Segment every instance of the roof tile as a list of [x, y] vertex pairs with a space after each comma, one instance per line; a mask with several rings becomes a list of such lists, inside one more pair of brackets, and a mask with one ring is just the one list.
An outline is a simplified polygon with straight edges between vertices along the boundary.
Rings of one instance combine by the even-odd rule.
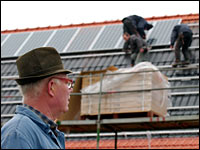
[[[198, 149], [199, 147], [199, 137], [186, 137], [182, 138], [178, 137], [179, 138], [154, 138], [150, 140], [152, 141], [148, 141], [148, 139], [119, 139], [118, 141], [117, 148], [120, 149], [122, 148], [127, 149], [146, 149], [150, 148], [155, 149], [175, 149]], [[66, 149], [73, 149], [78, 148], [83, 149], [87, 148], [88, 149], [95, 149], [96, 147], [96, 140], [92, 140], [88, 141], [86, 139], [83, 143], [82, 139], [81, 141], [66, 141]], [[99, 147], [99, 148], [104, 149], [113, 149], [114, 147], [114, 140], [100, 140]]]

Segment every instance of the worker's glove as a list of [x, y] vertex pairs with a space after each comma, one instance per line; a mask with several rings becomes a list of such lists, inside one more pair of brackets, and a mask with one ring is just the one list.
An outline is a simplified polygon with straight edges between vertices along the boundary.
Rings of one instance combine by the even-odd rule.
[[149, 51], [150, 49], [150, 47], [144, 47], [140, 49], [140, 53], [145, 53]]
[[140, 53], [143, 53], [144, 51], [144, 49], [142, 47], [140, 50]]

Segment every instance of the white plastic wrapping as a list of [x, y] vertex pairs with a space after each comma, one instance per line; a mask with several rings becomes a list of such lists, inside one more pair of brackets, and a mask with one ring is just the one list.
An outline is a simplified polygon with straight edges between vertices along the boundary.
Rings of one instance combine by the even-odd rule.
[[[131, 68], [127, 68], [119, 69], [118, 70], [113, 72], [109, 71], [105, 72], [113, 75], [104, 75], [102, 82], [102, 91], [112, 93], [112, 92], [116, 93], [117, 91], [121, 91], [125, 90], [126, 91], [130, 89], [133, 90], [142, 90], [147, 88], [151, 89], [152, 88], [169, 88], [170, 86], [167, 77], [162, 74], [158, 69], [158, 68], [149, 62], [142, 62], [138, 64]], [[170, 94], [170, 90], [156, 90], [152, 91], [154, 99], [157, 99], [156, 96], [159, 97], [159, 102], [158, 102], [160, 107], [170, 107], [171, 105]], [[100, 92], [100, 80], [99, 82], [84, 88], [80, 91], [83, 93], [95, 93]], [[140, 92], [140, 97], [142, 105], [141, 107], [141, 111], [145, 111], [145, 101], [147, 97], [145, 92]], [[89, 103], [91, 106], [89, 110], [91, 111], [92, 107], [92, 104], [96, 103], [95, 102], [93, 96], [88, 96]], [[128, 83], [129, 87], [131, 84], [131, 88], [127, 87], [123, 87], [124, 83]], [[154, 80], [154, 82], [148, 82], [152, 80]], [[135, 82], [132, 84], [127, 82]], [[130, 73], [128, 74], [121, 74], [122, 73]], [[149, 71], [153, 70], [152, 71], [154, 72], [147, 72]], [[116, 73], [120, 73], [120, 74], [116, 74]], [[114, 99], [118, 99], [118, 97], [116, 98]], [[121, 96], [123, 95], [122, 93]]]

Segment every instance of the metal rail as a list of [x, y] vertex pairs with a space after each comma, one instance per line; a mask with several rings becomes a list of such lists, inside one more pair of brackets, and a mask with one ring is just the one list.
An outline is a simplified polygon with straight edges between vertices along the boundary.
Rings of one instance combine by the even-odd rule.
[[[122, 49], [111, 49], [109, 50], [114, 52], [106, 52], [106, 54], [104, 50], [103, 53], [104, 51], [103, 55], [101, 50], [101, 53], [97, 53], [95, 54], [93, 53], [97, 52], [93, 50], [92, 52], [93, 54], [85, 54], [88, 52], [85, 52], [82, 54], [74, 56], [61, 56], [61, 59], [65, 59], [80, 58], [96, 57], [97, 57], [118, 55], [123, 55], [127, 54], [125, 52], [121, 52], [121, 50]], [[153, 49], [149, 51], [151, 53], [171, 51], [174, 51], [169, 48], [164, 48], [166, 49], [157, 49], [159, 50]], [[14, 60], [5, 60], [1, 61], [2, 64], [7, 63], [16, 63], [16, 59]], [[194, 50], [199, 49], [199, 46], [193, 46], [188, 48], [191, 50]], [[195, 35], [194, 38], [200, 37], [199, 36], [199, 35]], [[116, 52], [116, 50], [120, 51], [120, 52]], [[91, 51], [87, 51], [90, 53], [91, 53]]]
[[199, 109], [199, 106], [182, 106], [180, 107], [168, 107], [167, 110], [182, 110], [185, 109], [183, 110], [190, 109]]
[[[125, 136], [125, 137], [129, 135], [145, 135], [149, 132], [153, 135], [162, 134], [186, 134], [199, 133], [199, 129], [185, 129], [183, 130], [164, 130], [150, 131], [144, 131], [128, 132], [118, 132], [118, 136]], [[78, 134], [65, 134], [66, 139], [67, 138], [70, 137], [68, 138], [73, 137], [94, 137], [98, 136], [94, 133], [84, 133], [80, 134], [76, 133]], [[115, 133], [100, 133], [100, 136], [115, 136]]]
[[[123, 93], [138, 92], [144, 92], [148, 91], [163, 90], [168, 90], [179, 89], [194, 88], [199, 88], [199, 85], [193, 85], [191, 86], [179, 86], [175, 87], [163, 88], [151, 88], [145, 89], [135, 90], [119, 91], [112, 91], [104, 92], [106, 91], [101, 91], [102, 94], [108, 94], [119, 93]], [[71, 95], [96, 95], [100, 93], [98, 92], [95, 92], [91, 93], [71, 93]], [[9, 98], [14, 97], [12, 96], [8, 95], [10, 96], [4, 96], [4, 98]], [[9, 90], [10, 92], [10, 89], [2, 89], [2, 91], [6, 91]], [[20, 97], [22, 96], [13, 96], [15, 97]], [[13, 89], [16, 90], [20, 90], [18, 89]]]
[[100, 113], [101, 108], [101, 104], [102, 92], [102, 88], [103, 74], [101, 74], [100, 79], [100, 90], [99, 95], [98, 108], [98, 112], [97, 127], [97, 149], [99, 149], [99, 145], [100, 135], [100, 124], [101, 126], [100, 119], [100, 115], [101, 111]]
[[175, 81], [179, 80], [184, 81], [192, 80], [199, 79], [199, 76], [193, 76], [189, 77], [178, 77], [168, 78], [169, 83], [171, 81]]
[[[199, 94], [199, 91], [192, 91], [188, 92], [174, 92], [170, 94], [171, 96], [184, 95], [194, 95]], [[1, 96], [1, 98], [22, 98], [21, 94], [20, 96], [10, 95], [8, 96]], [[7, 101], [3, 102], [0, 103], [5, 104], [8, 102], [9, 104], [13, 102], [16, 103], [20, 102], [18, 101], [11, 101], [9, 102]], [[71, 95], [76, 95], [74, 96], [78, 95], [81, 95], [81, 93], [71, 93]]]
[[[157, 90], [166, 90], [179, 89], [194, 88], [199, 88], [198, 84], [197, 86], [185, 86], [177, 87], [163, 88], [155, 88], [147, 89], [135, 90], [121, 91], [111, 91], [105, 92], [103, 91], [100, 93], [106, 95], [105, 94], [121, 93], [125, 93], [140, 92], [154, 91]], [[71, 93], [71, 95], [95, 95], [99, 94], [99, 92], [95, 92], [91, 93]]]
[[[199, 79], [199, 76], [191, 76], [187, 77], [184, 76], [180, 77], [176, 77], [168, 78], [169, 83], [170, 81], [183, 80], [181, 81], [192, 80]], [[7, 76], [2, 76], [1, 80], [14, 80], [14, 77], [18, 77], [16, 76], [11, 76], [5, 77]], [[17, 87], [10, 87], [13, 89], [19, 88]], [[80, 74], [80, 72], [76, 72], [75, 74]]]
[[193, 91], [189, 92], [174, 92], [169, 95], [173, 96], [184, 95], [194, 95], [199, 94], [199, 91]]
[[[157, 66], [158, 68], [158, 70], [153, 70], [139, 71], [135, 72], [119, 73], [107, 73], [103, 75], [105, 76], [109, 75], [113, 75], [128, 74], [140, 73], [151, 72], [166, 71], [171, 71], [182, 70], [195, 69], [199, 69], [199, 64], [197, 63], [198, 64], [193, 64], [197, 66], [190, 67], [186, 67], [172, 68], [169, 64], [169, 66], [164, 65], [166, 66]], [[81, 77], [79, 78], [87, 77], [91, 77], [91, 75], [80, 75], [79, 73], [81, 72], [76, 72], [76, 74], [70, 74], [70, 76], [74, 75], [78, 75], [74, 77], [77, 77], [75, 78]], [[15, 77], [19, 77], [17, 76], [12, 76], [8, 77], [2, 76], [1, 79], [4, 80], [13, 80], [14, 78]], [[100, 76], [100, 74], [94, 74], [96, 75], [92, 75], [94, 77]]]
[[[104, 74], [104, 76], [108, 75], [129, 74], [140, 73], [147, 72], [151, 72], [166, 71], [171, 71], [182, 70], [195, 69], [199, 69], [199, 64], [197, 63], [192, 65], [196, 65], [192, 67], [183, 67], [173, 68], [169, 65], [161, 66], [155, 66], [159, 69], [157, 70], [153, 70], [139, 71], [135, 72], [121, 73], [108, 73]], [[89, 77], [92, 75], [80, 75], [81, 72], [76, 72], [69, 75], [70, 76], [75, 75], [76, 78], [81, 77], [79, 78], [84, 77]], [[1, 76], [1, 80], [13, 80], [19, 76]], [[100, 76], [100, 74], [96, 74], [91, 76], [94, 76], [92, 77]]]
[[[192, 109], [199, 109], [199, 106], [181, 106], [179, 107], [168, 107], [167, 110], [182, 110], [185, 109], [183, 110]], [[22, 104], [22, 101], [19, 101], [15, 103], [9, 102], [1, 102], [1, 104]], [[8, 114], [11, 115], [15, 115], [13, 114]], [[2, 114], [3, 116], [6, 114]]]
[[[127, 74], [142, 73], [148, 72], [152, 72], [167, 71], [171, 71], [182, 70], [195, 69], [199, 69], [199, 64], [194, 64], [197, 66], [191, 67], [185, 67], [173, 68], [170, 66], [165, 67], [163, 66], [159, 67], [161, 66], [157, 66], [158, 68], [158, 70], [149, 70], [141, 71], [133, 72], [119, 73], [107, 73], [103, 75], [105, 76], [110, 75], [114, 75]], [[76, 77], [90, 77], [91, 75], [79, 75]], [[100, 76], [100, 74], [94, 74], [96, 75], [92, 75], [94, 77]]]
[[3, 104], [22, 104], [22, 100], [20, 101], [7, 101], [1, 102], [1, 106]]
[[1, 114], [1, 118], [9, 118], [14, 116], [16, 114]]

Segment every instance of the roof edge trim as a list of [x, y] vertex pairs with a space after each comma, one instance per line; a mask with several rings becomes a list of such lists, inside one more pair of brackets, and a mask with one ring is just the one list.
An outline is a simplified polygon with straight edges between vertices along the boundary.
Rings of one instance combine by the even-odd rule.
[[[77, 24], [61, 25], [55, 26], [41, 27], [31, 28], [21, 29], [7, 30], [1, 31], [1, 34], [17, 33], [22, 32], [41, 31], [48, 30], [62, 29], [73, 28], [83, 27], [98, 26], [113, 24], [121, 24], [121, 20], [113, 20], [111, 21], [98, 22], [86, 23]], [[166, 20], [173, 19], [182, 18], [182, 21], [183, 23], [188, 22], [194, 22], [198, 20], [199, 20], [199, 16], [198, 12], [197, 14], [187, 14], [179, 15], [165, 16], [167, 15], [163, 16], [154, 17], [156, 16], [145, 18], [148, 21]]]

